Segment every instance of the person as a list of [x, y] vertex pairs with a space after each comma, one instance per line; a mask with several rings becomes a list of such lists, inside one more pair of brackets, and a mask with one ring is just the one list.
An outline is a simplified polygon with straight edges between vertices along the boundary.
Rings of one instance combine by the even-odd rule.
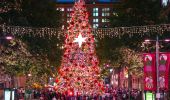
[[53, 100], [57, 100], [55, 96], [51, 99]]
[[44, 100], [44, 96], [42, 94], [39, 99], [42, 100]]

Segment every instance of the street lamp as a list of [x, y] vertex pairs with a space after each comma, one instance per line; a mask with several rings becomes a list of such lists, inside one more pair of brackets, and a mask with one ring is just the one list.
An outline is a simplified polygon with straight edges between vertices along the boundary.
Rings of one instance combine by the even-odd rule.
[[9, 35], [5, 35], [7, 36], [0, 36], [0, 45], [1, 45], [3, 40], [12, 40], [13, 38], [13, 36]]
[[12, 40], [14, 38], [11, 36], [6, 36], [5, 39], [8, 40]]
[[149, 42], [152, 41], [156, 42], [156, 71], [157, 83], [157, 87], [156, 96], [157, 100], [159, 100], [160, 96], [159, 89], [159, 41], [160, 41], [170, 42], [170, 39], [160, 40], [159, 39], [159, 38], [157, 35], [156, 40], [152, 40], [146, 39], [145, 42]]

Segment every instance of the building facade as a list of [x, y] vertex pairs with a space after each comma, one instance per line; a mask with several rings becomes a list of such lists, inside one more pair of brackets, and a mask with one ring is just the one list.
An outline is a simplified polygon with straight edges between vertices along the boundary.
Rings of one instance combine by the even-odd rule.
[[[109, 21], [109, 19], [108, 19], [112, 14], [116, 14], [115, 11], [115, 9], [119, 7], [120, 3], [120, 0], [111, 0], [107, 2], [101, 2], [101, 0], [86, 0], [86, 7], [89, 13], [89, 21], [92, 27], [95, 28], [101, 28], [108, 27], [110, 26]], [[74, 5], [74, 2], [57, 2], [56, 7], [58, 11], [59, 9], [62, 13], [62, 23], [64, 23], [64, 27], [66, 27], [68, 22], [70, 21], [71, 14], [73, 5]]]

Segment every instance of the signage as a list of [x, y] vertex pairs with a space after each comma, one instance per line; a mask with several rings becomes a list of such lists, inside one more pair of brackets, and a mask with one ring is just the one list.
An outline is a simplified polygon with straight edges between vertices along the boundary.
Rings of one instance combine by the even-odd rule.
[[155, 100], [154, 93], [148, 92], [146, 92], [146, 100]]
[[[4, 91], [4, 100], [14, 100], [14, 90], [11, 91], [10, 89], [5, 89], [5, 91]], [[11, 96], [13, 96], [11, 97]], [[12, 92], [12, 93], [11, 92]], [[11, 99], [10, 99], [11, 98]]]

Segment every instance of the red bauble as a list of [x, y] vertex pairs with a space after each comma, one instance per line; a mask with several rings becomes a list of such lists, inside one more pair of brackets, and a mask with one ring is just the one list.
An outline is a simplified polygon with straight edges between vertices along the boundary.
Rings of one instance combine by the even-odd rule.
[[73, 43], [69, 43], [70, 47], [72, 44]]
[[57, 77], [55, 81], [57, 84], [59, 81], [59, 79]]
[[97, 80], [93, 81], [96, 83], [97, 83]]
[[77, 80], [80, 80], [80, 77], [78, 77]]
[[101, 85], [102, 84], [98, 83], [98, 86], [101, 87]]
[[85, 68], [85, 66], [83, 65], [80, 67]]
[[75, 23], [72, 21], [69, 23], [72, 25]]

